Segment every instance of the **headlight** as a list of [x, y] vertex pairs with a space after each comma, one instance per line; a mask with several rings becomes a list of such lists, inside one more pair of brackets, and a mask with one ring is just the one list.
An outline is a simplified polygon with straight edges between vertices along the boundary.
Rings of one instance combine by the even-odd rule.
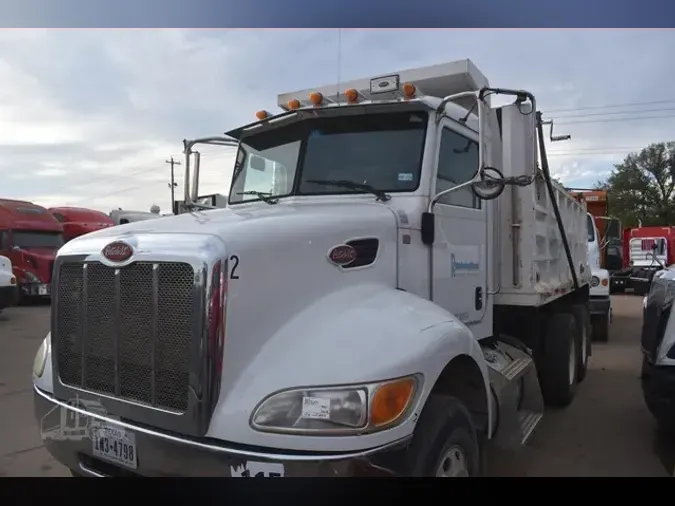
[[336, 434], [373, 432], [390, 427], [401, 421], [408, 412], [421, 383], [421, 376], [412, 376], [378, 383], [345, 387], [320, 387], [288, 390], [274, 394], [261, 402], [251, 417], [251, 426], [259, 431], [274, 432], [316, 434]]
[[591, 286], [594, 287], [598, 286], [600, 282], [600, 279], [596, 276], [592, 276], [591, 281]]
[[48, 335], [43, 341], [40, 346], [38, 350], [34, 359], [33, 368], [33, 373], [36, 378], [40, 378], [44, 372], [44, 371], [51, 346], [51, 339]]

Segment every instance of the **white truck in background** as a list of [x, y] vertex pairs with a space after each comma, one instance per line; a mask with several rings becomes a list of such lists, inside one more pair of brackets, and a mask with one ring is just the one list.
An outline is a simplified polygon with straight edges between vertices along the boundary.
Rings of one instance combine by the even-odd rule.
[[12, 264], [8, 257], [0, 255], [0, 313], [6, 308], [15, 305], [18, 299], [18, 286], [16, 278], [13, 273]]
[[601, 268], [600, 257], [600, 247], [598, 230], [592, 215], [587, 213], [588, 239], [588, 261], [591, 270], [590, 297], [590, 315], [592, 339], [600, 342], [604, 342], [608, 341], [612, 317], [612, 312], [610, 292], [610, 275], [608, 270]]
[[[588, 368], [590, 268], [588, 264], [586, 208], [549, 177], [541, 118], [533, 95], [525, 91], [493, 88], [469, 59], [455, 62], [344, 83], [338, 96], [334, 85], [279, 96], [280, 114], [259, 113], [255, 122], [216, 137], [185, 142], [185, 203], [192, 211], [160, 220], [104, 229], [73, 240], [60, 249], [55, 266], [52, 328], [36, 355], [33, 376], [37, 418], [57, 406], [97, 420], [104, 429], [92, 440], [44, 439], [47, 450], [77, 476], [338, 476], [384, 472], [392, 475], [454, 477], [481, 475], [484, 465], [484, 443], [515, 449], [526, 443], [542, 417], [544, 405], [567, 406]], [[226, 145], [238, 148], [227, 209], [211, 209], [195, 202], [199, 193], [199, 165], [192, 148], [201, 143]], [[92, 412], [73, 398], [100, 402], [109, 415]], [[514, 98], [508, 106], [492, 107], [490, 97], [498, 94]]]

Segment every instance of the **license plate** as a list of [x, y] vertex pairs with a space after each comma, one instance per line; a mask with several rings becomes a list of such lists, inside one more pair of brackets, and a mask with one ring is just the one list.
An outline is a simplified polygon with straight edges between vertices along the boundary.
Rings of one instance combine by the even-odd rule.
[[96, 456], [114, 463], [133, 469], [137, 469], [137, 455], [135, 434], [125, 429], [107, 424], [103, 424], [92, 428], [91, 434], [92, 440], [92, 452]]
[[43, 296], [48, 295], [49, 291], [48, 289], [48, 285], [44, 284], [46, 285], [41, 285], [38, 287], [38, 291], [39, 295]]

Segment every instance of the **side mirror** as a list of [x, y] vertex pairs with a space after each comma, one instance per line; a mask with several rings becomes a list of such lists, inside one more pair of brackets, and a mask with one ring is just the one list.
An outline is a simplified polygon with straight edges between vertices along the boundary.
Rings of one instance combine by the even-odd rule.
[[484, 200], [492, 200], [498, 198], [503, 192], [506, 185], [503, 174], [498, 169], [491, 167], [484, 167], [480, 174], [479, 180], [471, 184], [472, 191], [477, 198]]
[[262, 157], [252, 154], [251, 153], [249, 162], [251, 168], [258, 171], [265, 171], [266, 167], [265, 159]]
[[435, 215], [431, 212], [423, 212], [421, 216], [421, 236], [423, 244], [428, 245], [433, 245], [435, 238]]

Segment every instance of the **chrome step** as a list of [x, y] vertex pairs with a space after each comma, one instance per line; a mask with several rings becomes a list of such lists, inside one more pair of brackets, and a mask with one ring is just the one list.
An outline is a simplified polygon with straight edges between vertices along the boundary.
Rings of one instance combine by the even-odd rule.
[[526, 444], [534, 432], [534, 431], [542, 419], [544, 414], [528, 411], [521, 411], [519, 415], [521, 431], [521, 444], [524, 445]]
[[506, 381], [512, 381], [517, 378], [520, 374], [528, 368], [533, 361], [530, 357], [523, 357], [513, 361], [501, 371], [502, 375], [508, 380]]

